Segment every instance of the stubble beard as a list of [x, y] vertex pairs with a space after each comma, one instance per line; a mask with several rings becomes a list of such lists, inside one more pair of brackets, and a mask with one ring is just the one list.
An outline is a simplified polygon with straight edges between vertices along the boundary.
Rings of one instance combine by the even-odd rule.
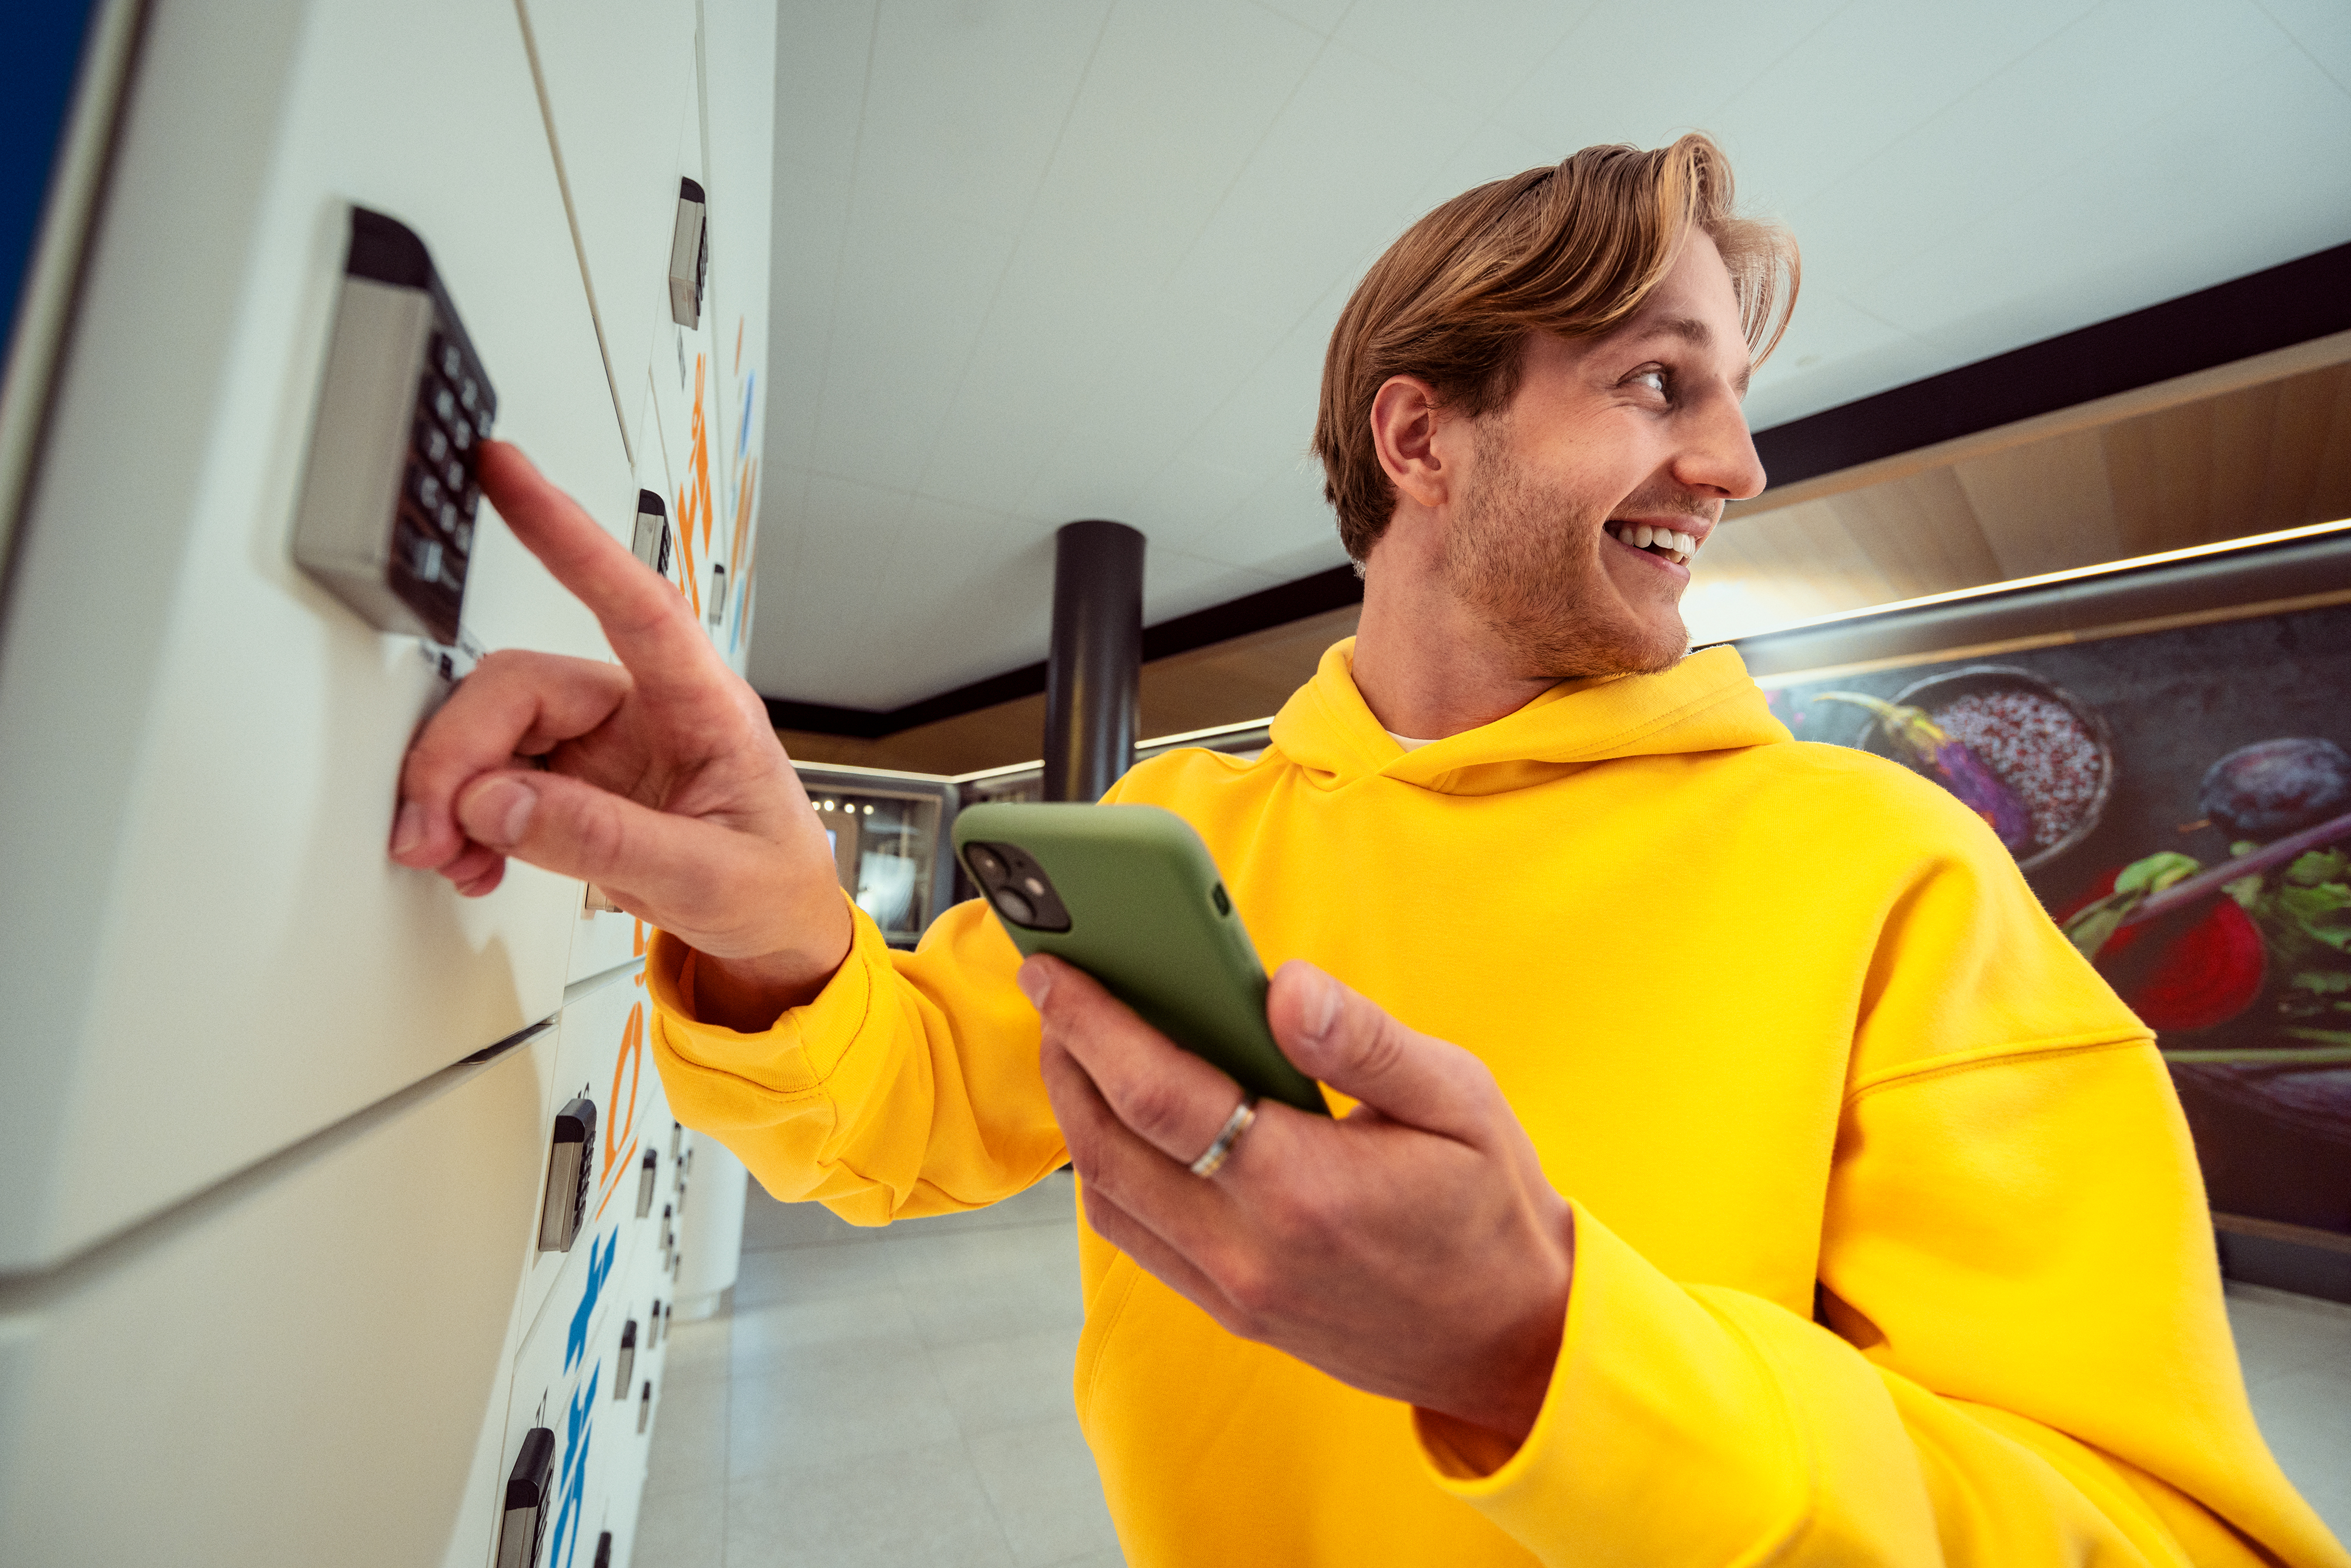
[[1508, 649], [1521, 674], [1531, 678], [1563, 680], [1610, 674], [1660, 673], [1677, 664], [1687, 650], [1687, 631], [1677, 611], [1667, 626], [1629, 614], [1617, 605], [1593, 547], [1600, 519], [1582, 523], [1583, 506], [1564, 491], [1544, 486], [1507, 452], [1502, 419], [1480, 420], [1475, 441], [1476, 465], [1443, 545], [1438, 569], [1445, 587], [1485, 621]]

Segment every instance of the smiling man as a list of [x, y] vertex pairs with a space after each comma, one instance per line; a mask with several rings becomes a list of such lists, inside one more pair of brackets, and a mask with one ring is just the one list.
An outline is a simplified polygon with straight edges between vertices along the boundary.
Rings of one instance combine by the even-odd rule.
[[626, 668], [522, 654], [490, 658], [423, 732], [405, 771], [394, 856], [484, 891], [510, 854], [591, 880], [664, 929], [649, 958], [660, 1066], [679, 1113], [733, 1146], [768, 1189], [869, 1224], [985, 1205], [1071, 1161], [1083, 1179], [1083, 1332], [1074, 1396], [1132, 1564], [2346, 1563], [2274, 1468], [2252, 1424], [2231, 1345], [2191, 1149], [2150, 1037], [2048, 922], [1986, 826], [1932, 784], [1862, 753], [1793, 744], [1729, 649], [1688, 655], [1677, 601], [1726, 504], [1763, 486], [1739, 400], [1792, 293], [1792, 250], [1777, 232], [1735, 218], [1720, 153], [1697, 136], [1656, 152], [1602, 147], [1450, 201], [1407, 232], [1364, 280], [1332, 335], [1315, 440], [1344, 541], [1366, 577], [1362, 625], [1283, 709], [1258, 761], [1181, 751], [1137, 768], [1112, 793], [1176, 810], [1202, 831], [1275, 978], [1268, 1013], [1285, 1051], [1333, 1092], [1337, 1121], [1245, 1103], [1233, 1082], [1149, 1030], [1077, 970], [1019, 955], [981, 905], [947, 911], [914, 955], [893, 954], [838, 890], [827, 842], [752, 694], [720, 666], [674, 594], [505, 447], [487, 453], [483, 482], [517, 530], [600, 615]]

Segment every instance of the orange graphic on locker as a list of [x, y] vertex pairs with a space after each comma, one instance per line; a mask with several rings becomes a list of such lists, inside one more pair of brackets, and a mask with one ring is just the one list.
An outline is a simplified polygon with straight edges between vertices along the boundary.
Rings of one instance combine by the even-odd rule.
[[[607, 1122], [604, 1135], [603, 1172], [596, 1215], [599, 1219], [612, 1194], [618, 1190], [620, 1176], [627, 1171], [637, 1144], [633, 1124], [643, 1071], [644, 1009], [642, 1000], [632, 1006], [617, 1055], [609, 1102], [617, 1113]], [[624, 1107], [622, 1097], [623, 1078], [627, 1082], [627, 1097]]]

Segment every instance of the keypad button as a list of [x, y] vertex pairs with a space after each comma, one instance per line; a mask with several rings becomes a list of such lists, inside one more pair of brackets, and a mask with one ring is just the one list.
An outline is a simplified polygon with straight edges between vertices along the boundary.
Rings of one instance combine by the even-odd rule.
[[413, 570], [415, 576], [425, 581], [436, 580], [440, 574], [444, 549], [438, 541], [420, 538], [415, 544], [412, 558]]
[[453, 533], [456, 528], [459, 520], [458, 507], [454, 501], [444, 500], [439, 510], [439, 522], [444, 533]]
[[475, 409], [479, 400], [478, 387], [471, 378], [465, 378], [463, 382], [458, 394], [458, 402], [466, 410], [471, 411]]
[[450, 391], [445, 387], [435, 387], [432, 394], [431, 405], [436, 415], [444, 423], [453, 421], [456, 413], [455, 402]]
[[455, 548], [461, 553], [469, 555], [473, 535], [473, 528], [469, 522], [460, 521], [457, 526], [454, 537]]
[[477, 485], [469, 484], [465, 489], [462, 499], [462, 506], [465, 517], [469, 518], [475, 517], [479, 500], [479, 488]]
[[448, 436], [436, 425], [425, 424], [419, 444], [428, 462], [437, 465], [448, 459], [451, 448]]
[[486, 406], [475, 411], [474, 421], [478, 436], [486, 439], [492, 426], [492, 420], [489, 409]]
[[457, 450], [461, 453], [465, 452], [472, 445], [473, 438], [470, 427], [463, 423], [452, 425], [449, 433]]
[[419, 476], [415, 491], [417, 500], [429, 515], [438, 507], [442, 499], [442, 488], [438, 479], [430, 474]]
[[454, 380], [459, 375], [463, 368], [463, 359], [455, 344], [443, 340], [439, 357], [439, 364], [443, 374]]

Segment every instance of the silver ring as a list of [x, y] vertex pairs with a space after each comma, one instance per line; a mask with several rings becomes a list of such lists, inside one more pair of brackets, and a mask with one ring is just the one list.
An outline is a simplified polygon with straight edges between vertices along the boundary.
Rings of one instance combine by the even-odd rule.
[[1255, 1099], [1245, 1095], [1228, 1119], [1211, 1145], [1188, 1168], [1195, 1176], [1205, 1178], [1213, 1176], [1228, 1159], [1234, 1145], [1256, 1117]]

